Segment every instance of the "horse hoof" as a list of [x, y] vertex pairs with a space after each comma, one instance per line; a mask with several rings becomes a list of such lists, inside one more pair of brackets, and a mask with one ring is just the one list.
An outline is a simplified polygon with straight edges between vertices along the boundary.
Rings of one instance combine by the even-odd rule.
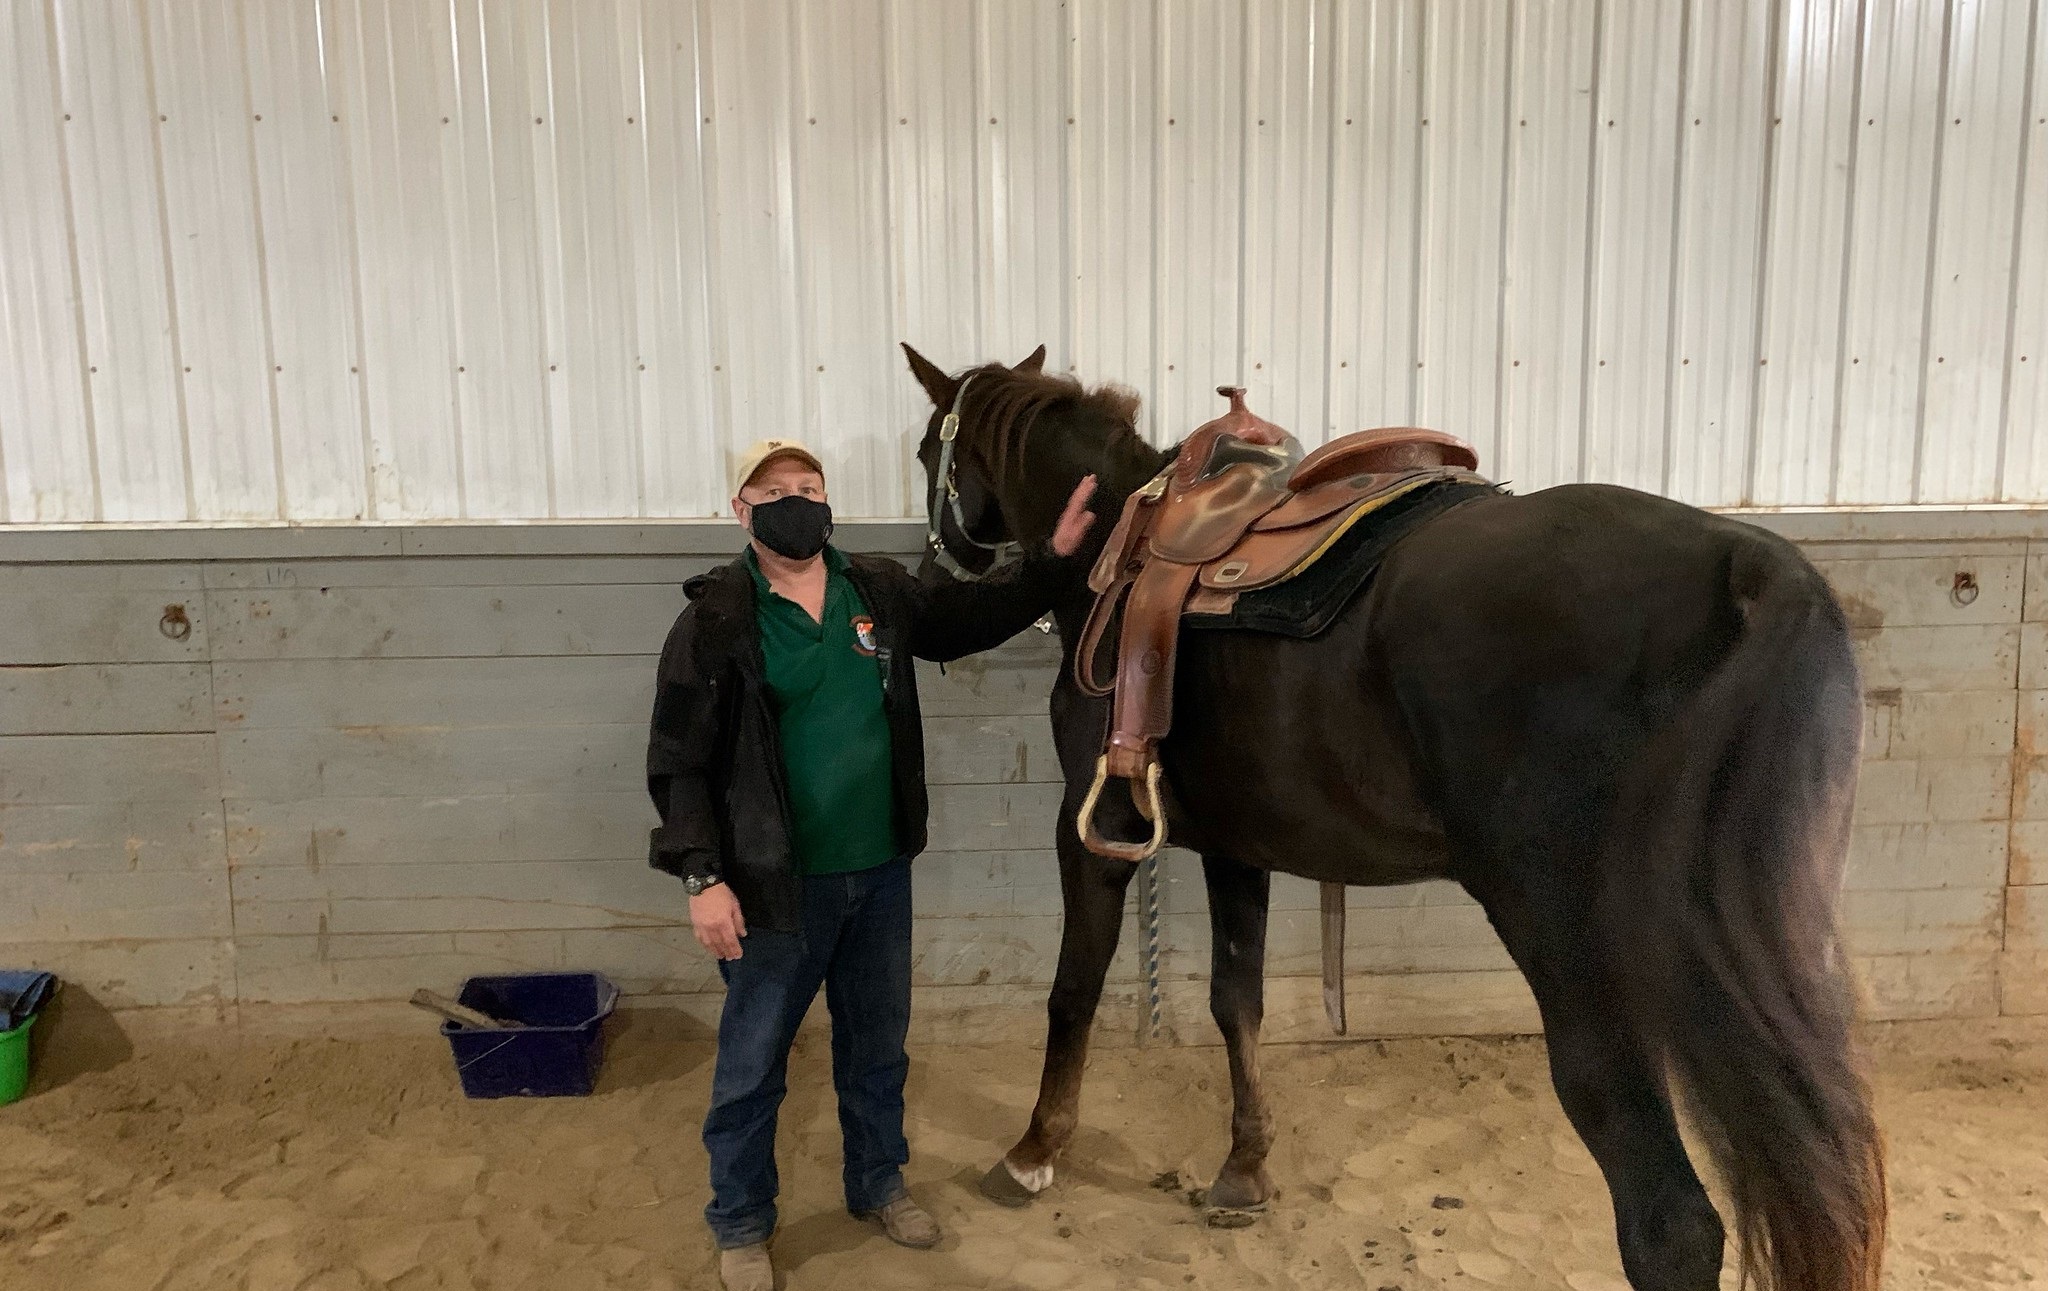
[[[1264, 1211], [1273, 1191], [1270, 1181], [1261, 1170], [1256, 1176], [1221, 1175], [1202, 1197], [1203, 1203], [1210, 1212], [1239, 1213], [1254, 1215]], [[1223, 1224], [1214, 1226], [1240, 1227], [1244, 1224]]]
[[1030, 1204], [1036, 1194], [1019, 1182], [1004, 1161], [1000, 1160], [981, 1179], [979, 1189], [985, 1198], [1007, 1208], [1021, 1208]]
[[1250, 1227], [1258, 1222], [1266, 1208], [1262, 1204], [1251, 1208], [1230, 1208], [1211, 1206], [1206, 1211], [1206, 1220], [1208, 1227], [1216, 1229], [1238, 1229]]

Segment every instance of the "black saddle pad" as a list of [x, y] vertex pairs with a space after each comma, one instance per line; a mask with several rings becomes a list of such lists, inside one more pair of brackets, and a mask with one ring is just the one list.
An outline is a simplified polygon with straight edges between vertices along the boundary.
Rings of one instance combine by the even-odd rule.
[[1421, 525], [1466, 502], [1506, 491], [1500, 486], [1459, 475], [1423, 486], [1392, 500], [1359, 520], [1308, 569], [1288, 581], [1240, 595], [1230, 614], [1184, 614], [1181, 624], [1190, 629], [1254, 631], [1305, 639], [1320, 635], [1367, 586], [1393, 545]]

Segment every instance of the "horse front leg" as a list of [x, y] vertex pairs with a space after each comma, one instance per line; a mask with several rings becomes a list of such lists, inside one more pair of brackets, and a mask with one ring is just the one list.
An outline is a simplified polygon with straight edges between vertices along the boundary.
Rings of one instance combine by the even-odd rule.
[[1211, 1012], [1226, 1045], [1232, 1083], [1233, 1105], [1231, 1150], [1206, 1197], [1212, 1224], [1249, 1223], [1248, 1214], [1264, 1209], [1274, 1190], [1265, 1164], [1274, 1139], [1273, 1117], [1267, 1103], [1259, 1064], [1259, 1034], [1263, 1019], [1263, 975], [1270, 888], [1269, 872], [1226, 858], [1206, 854], [1202, 857], [1209, 902], [1212, 943]]
[[1060, 812], [1058, 849], [1065, 920], [1055, 977], [1048, 1003], [1048, 1031], [1040, 1089], [1029, 1127], [1017, 1144], [983, 1177], [981, 1189], [988, 1198], [1006, 1206], [1023, 1206], [1052, 1183], [1055, 1162], [1070, 1140], [1078, 1121], [1078, 1104], [1090, 1033], [1110, 964], [1118, 944], [1128, 886], [1136, 868], [1130, 864], [1095, 856], [1080, 844], [1076, 830], [1078, 798], [1071, 788]]

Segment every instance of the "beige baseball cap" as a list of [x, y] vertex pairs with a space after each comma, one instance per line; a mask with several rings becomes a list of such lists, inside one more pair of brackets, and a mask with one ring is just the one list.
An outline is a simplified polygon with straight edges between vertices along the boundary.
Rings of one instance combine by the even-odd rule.
[[825, 470], [817, 455], [796, 440], [771, 438], [757, 442], [742, 454], [733, 473], [733, 495], [737, 496], [768, 463], [779, 458], [794, 458], [823, 475]]

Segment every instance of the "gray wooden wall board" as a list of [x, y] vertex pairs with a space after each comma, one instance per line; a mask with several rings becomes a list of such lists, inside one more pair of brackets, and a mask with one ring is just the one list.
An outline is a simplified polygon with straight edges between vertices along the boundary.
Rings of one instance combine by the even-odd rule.
[[1808, 559], [1819, 566], [1835, 561], [1949, 559], [1992, 559], [2015, 556], [2026, 557], [2032, 545], [2026, 537], [1957, 539], [1812, 541], [1796, 543]]
[[923, 723], [927, 780], [929, 784], [1050, 783], [1061, 779], [1048, 718], [1037, 714], [1018, 716], [928, 716]]
[[225, 938], [181, 937], [150, 940], [106, 938], [9, 943], [6, 951], [9, 961], [37, 966], [89, 990], [95, 1003], [111, 1009], [231, 1003], [235, 999], [236, 944]]
[[0, 665], [0, 735], [193, 733], [212, 731], [210, 671], [204, 663], [100, 664]]
[[1991, 1017], [1999, 1012], [1999, 955], [1966, 952], [1962, 954], [1851, 955], [1850, 967], [1861, 988], [1864, 1018], [1873, 1021], [1900, 1021], [1913, 1019]]
[[2034, 884], [2008, 888], [2008, 934], [2005, 947], [2013, 951], [2048, 952], [2048, 884]]
[[542, 792], [459, 796], [349, 797], [300, 798], [277, 802], [229, 801], [228, 806], [228, 853], [236, 867], [431, 864], [601, 860], [621, 856], [644, 856], [656, 815], [643, 788], [609, 793]]
[[218, 736], [220, 767], [228, 800], [280, 802], [319, 797], [464, 796], [519, 793], [626, 792], [645, 785], [646, 727], [640, 723], [596, 725], [512, 726], [497, 728], [381, 727], [341, 729], [301, 728], [225, 731]]
[[912, 866], [913, 907], [917, 917], [952, 917], [973, 919], [1011, 915], [1059, 915], [1063, 909], [1056, 851], [1049, 849], [1023, 851], [925, 852]]
[[223, 868], [210, 870], [152, 870], [54, 874], [12, 873], [7, 877], [7, 900], [0, 902], [0, 943], [117, 940], [169, 940], [194, 937], [227, 938], [235, 932], [229, 904], [228, 875]]
[[118, 872], [187, 871], [226, 868], [222, 820], [217, 801], [147, 801], [118, 799], [89, 804], [51, 805], [0, 802], [0, 874], [72, 874]]
[[2048, 690], [2048, 623], [2030, 622], [2022, 626], [2021, 647], [2021, 661], [2018, 684], [2022, 691]]
[[561, 930], [504, 932], [416, 932], [396, 934], [245, 936], [236, 939], [236, 973], [242, 999], [289, 1003], [404, 997], [422, 985], [452, 996], [468, 976], [504, 973], [566, 971], [572, 969]]
[[686, 598], [680, 588], [613, 585], [605, 586], [417, 587], [350, 587], [207, 592], [215, 627], [215, 660], [330, 658], [636, 655], [658, 654]]
[[2023, 619], [2028, 622], [2048, 622], [2048, 542], [2035, 542], [2029, 549], [2024, 600]]
[[949, 664], [943, 670], [937, 665], [920, 661], [918, 667], [920, 707], [927, 718], [957, 716], [1038, 715], [1049, 727], [1049, 700], [1060, 658], [1034, 646], [1013, 644]]
[[687, 899], [680, 884], [637, 857], [617, 860], [456, 863], [424, 862], [388, 865], [330, 865], [317, 870], [289, 865], [239, 870], [234, 892], [235, 929], [254, 935], [305, 933], [390, 933], [414, 931], [526, 930], [679, 924], [688, 922]]
[[1960, 691], [1928, 693], [1894, 689], [1866, 691], [1863, 757], [1868, 760], [1994, 756], [2009, 754], [2013, 748], [2020, 701], [2011, 689], [1976, 692]]
[[[2019, 623], [2021, 616], [2026, 561], [2023, 556], [1974, 557], [1947, 554], [1911, 559], [1830, 560], [1817, 565], [1839, 598], [1851, 623], [1861, 628]], [[1957, 598], [1956, 575], [1967, 574], [1975, 579], [1976, 591], [1966, 605]]]
[[[1443, 906], [1387, 907], [1350, 911], [1346, 923], [1346, 965], [1350, 970], [1381, 973], [1509, 971], [1515, 967], [1479, 906]], [[1319, 974], [1321, 961], [1320, 912], [1305, 910], [1274, 911], [1268, 919], [1266, 971], [1275, 976]], [[1163, 916], [1164, 971], [1176, 977], [1210, 974], [1211, 932], [1206, 912], [1184, 912]]]
[[[974, 919], [946, 918], [914, 920], [912, 943], [912, 978], [914, 986], [1049, 984], [1057, 957], [1062, 921], [1059, 916], [1031, 915], [1006, 915]], [[1118, 984], [1137, 980], [1138, 969], [1135, 948], [1140, 936], [1135, 916], [1127, 912], [1118, 950], [1105, 980]]]
[[139, 801], [177, 801], [218, 806], [221, 795], [212, 737], [200, 734], [157, 735], [56, 735], [0, 736], [0, 803], [82, 804]]
[[1841, 913], [1845, 942], [1850, 953], [1865, 955], [1986, 952], [1999, 951], [2004, 937], [2004, 888], [1955, 888], [1884, 891], [1849, 890], [1843, 894]]
[[1955, 626], [1893, 627], [1856, 630], [1856, 652], [1866, 690], [1900, 688], [1923, 692], [1981, 691], [2013, 688], [2018, 677], [2022, 629], [2017, 625], [1959, 625]]
[[2010, 824], [2010, 851], [2007, 884], [2014, 887], [2048, 884], [2048, 820], [2015, 818]]
[[1853, 830], [1844, 887], [1855, 890], [1902, 891], [1923, 888], [1989, 888], [2002, 884], [2008, 868], [2009, 822], [1996, 820], [1858, 826]]
[[1056, 816], [1064, 790], [1059, 784], [1012, 784], [932, 785], [930, 795], [930, 847], [943, 851], [1011, 851], [1043, 849], [1053, 847]]
[[2006, 757], [1877, 761], [1864, 763], [1855, 810], [1856, 825], [1868, 825], [1997, 820], [2005, 818], [2013, 807], [2013, 759]]
[[311, 590], [353, 587], [466, 587], [638, 585], [680, 588], [685, 581], [722, 563], [712, 558], [681, 556], [596, 555], [592, 556], [471, 556], [239, 562], [203, 565], [205, 587], [215, 590]]
[[214, 665], [212, 687], [221, 730], [304, 728], [449, 727], [501, 728], [546, 725], [646, 724], [652, 712], [657, 658], [643, 655], [470, 657], [466, 658], [305, 659], [225, 662]]
[[[178, 662], [203, 660], [207, 653], [207, 625], [201, 592], [138, 589], [118, 591], [0, 593], [0, 662], [19, 665], [87, 663]], [[182, 609], [190, 634], [181, 640], [165, 634], [163, 625], [172, 606]]]
[[203, 565], [192, 564], [70, 563], [0, 563], [0, 594], [31, 594], [72, 596], [87, 594], [184, 592], [195, 593], [203, 587]]

